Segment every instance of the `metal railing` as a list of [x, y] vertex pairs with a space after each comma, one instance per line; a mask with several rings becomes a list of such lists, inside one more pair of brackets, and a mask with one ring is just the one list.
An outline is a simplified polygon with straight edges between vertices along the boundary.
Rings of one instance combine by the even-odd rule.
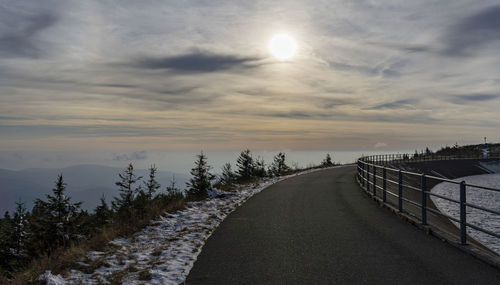
[[380, 165], [385, 165], [391, 163], [420, 162], [426, 161], [443, 160], [481, 159], [500, 159], [500, 153], [492, 153], [486, 154], [472, 155], [467, 153], [450, 155], [440, 155], [432, 153], [430, 154], [388, 154], [365, 156], [359, 159], [369, 162]]
[[[486, 157], [434, 156], [422, 157], [421, 160], [408, 154], [393, 154], [362, 157], [357, 162], [357, 180], [363, 190], [378, 200], [395, 208], [399, 212], [404, 213], [418, 220], [423, 225], [431, 225], [450, 234], [450, 228], [443, 229], [443, 223], [438, 222], [439, 216], [458, 223], [459, 237], [461, 245], [467, 244], [467, 227], [500, 239], [500, 233], [491, 231], [467, 221], [467, 212], [469, 208], [500, 216], [500, 211], [496, 209], [490, 209], [482, 206], [467, 202], [467, 189], [474, 186], [474, 190], [500, 192], [500, 189], [471, 184], [464, 181], [460, 182], [444, 178], [398, 169], [397, 164], [403, 162], [413, 162], [425, 160], [475, 159]], [[456, 185], [456, 189], [459, 193], [459, 199], [430, 192], [431, 185], [436, 185], [442, 181]], [[434, 197], [456, 204], [459, 208], [459, 218], [441, 212], [429, 198]], [[452, 230], [457, 231], [456, 227], [451, 226]], [[428, 215], [432, 215], [430, 221]]]

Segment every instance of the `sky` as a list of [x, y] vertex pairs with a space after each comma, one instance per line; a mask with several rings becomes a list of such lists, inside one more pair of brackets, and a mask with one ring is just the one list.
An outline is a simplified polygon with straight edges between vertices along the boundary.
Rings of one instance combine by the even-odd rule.
[[[0, 167], [7, 168], [14, 158], [19, 158], [18, 165], [29, 166], [27, 156], [34, 153], [108, 153], [110, 162], [118, 157], [134, 160], [133, 154], [162, 152], [243, 150], [381, 150], [436, 148], [444, 145], [482, 143], [484, 137], [499, 142], [500, 96], [500, 6], [498, 1], [445, 0], [433, 1], [217, 1], [41, 1], [0, 0]], [[284, 61], [273, 57], [267, 48], [271, 37], [284, 32], [295, 39], [298, 48], [294, 57]]]

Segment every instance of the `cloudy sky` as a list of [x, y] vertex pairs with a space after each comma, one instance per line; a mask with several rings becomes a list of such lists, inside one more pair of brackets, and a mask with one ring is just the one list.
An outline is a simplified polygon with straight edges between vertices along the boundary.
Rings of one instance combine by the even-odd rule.
[[[485, 135], [491, 141], [500, 141], [500, 6], [497, 1], [448, 0], [424, 1], [218, 1], [40, 1], [0, 0], [0, 153], [71, 151], [113, 151], [118, 152], [175, 150], [302, 149], [411, 149], [450, 144], [480, 143]], [[273, 35], [286, 32], [297, 41], [297, 54], [285, 62], [275, 58], [268, 52], [268, 44]]]

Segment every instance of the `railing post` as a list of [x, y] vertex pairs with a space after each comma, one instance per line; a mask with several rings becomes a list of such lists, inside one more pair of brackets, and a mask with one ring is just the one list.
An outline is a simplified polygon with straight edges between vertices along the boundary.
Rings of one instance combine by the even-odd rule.
[[367, 164], [367, 180], [366, 191], [369, 192], [370, 188], [370, 165]]
[[361, 163], [359, 159], [357, 161], [357, 179], [359, 184], [361, 184]]
[[361, 172], [362, 180], [362, 186], [364, 189], [365, 185], [365, 163], [363, 162], [361, 162], [362, 168], [361, 166], [362, 170], [362, 174]]
[[376, 168], [374, 164], [373, 169], [373, 183], [372, 188], [373, 194], [376, 198]]
[[369, 183], [369, 166], [366, 162], [365, 164], [365, 186], [364, 190], [367, 191], [368, 191]]
[[467, 244], [466, 219], [466, 184], [464, 180], [460, 184], [460, 229], [461, 235], [460, 233], [461, 240], [461, 244], [463, 245]]
[[383, 171], [383, 182], [382, 186], [383, 190], [382, 193], [382, 197], [384, 204], [386, 201], [386, 192], [387, 188], [386, 181], [386, 169], [384, 166]]
[[402, 198], [403, 190], [402, 192], [403, 187], [402, 182], [402, 172], [400, 169], [398, 172], [398, 208], [399, 212], [402, 212], [403, 210]]
[[426, 178], [425, 174], [422, 174], [421, 179], [421, 190], [422, 194], [421, 209], [421, 215], [422, 225], [427, 225], [427, 214], [426, 209], [427, 195], [426, 190], [427, 192]]

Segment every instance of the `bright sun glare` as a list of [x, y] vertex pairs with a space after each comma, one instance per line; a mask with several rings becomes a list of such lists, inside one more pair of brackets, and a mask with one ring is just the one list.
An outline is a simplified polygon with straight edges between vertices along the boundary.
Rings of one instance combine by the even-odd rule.
[[273, 56], [280, 60], [286, 60], [292, 58], [296, 52], [297, 46], [296, 41], [292, 37], [287, 34], [275, 34], [272, 38], [269, 44], [269, 50]]

